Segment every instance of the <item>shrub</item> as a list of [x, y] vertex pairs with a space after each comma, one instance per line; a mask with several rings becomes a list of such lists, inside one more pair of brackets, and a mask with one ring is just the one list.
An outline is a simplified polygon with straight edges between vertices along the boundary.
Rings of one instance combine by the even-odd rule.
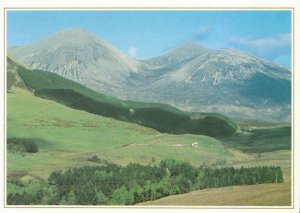
[[104, 159], [99, 158], [97, 155], [93, 155], [92, 157], [87, 158], [87, 161], [94, 162], [94, 163], [107, 164], [110, 162]]
[[33, 139], [21, 138], [10, 138], [8, 139], [7, 140], [7, 149], [10, 150], [22, 152], [34, 153], [38, 152], [38, 147], [34, 141]]

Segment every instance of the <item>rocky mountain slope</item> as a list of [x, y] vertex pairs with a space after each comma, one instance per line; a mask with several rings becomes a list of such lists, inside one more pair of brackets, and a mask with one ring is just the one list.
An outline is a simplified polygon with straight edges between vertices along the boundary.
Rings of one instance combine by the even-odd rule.
[[9, 54], [20, 63], [32, 69], [38, 69], [53, 72], [66, 78], [72, 80], [99, 91], [110, 88], [116, 88], [121, 90], [127, 86], [130, 74], [138, 71], [136, 66], [140, 63], [103, 41], [95, 35], [89, 32], [79, 29], [68, 29], [61, 32], [59, 32], [45, 39], [27, 46], [20, 46], [9, 48]]
[[288, 69], [247, 54], [231, 49], [212, 50], [197, 44], [185, 44], [162, 55], [148, 60], [136, 60], [118, 50], [91, 33], [80, 29], [67, 29], [35, 43], [24, 46], [10, 47], [8, 51], [10, 57], [31, 69], [38, 69], [56, 73], [64, 77], [75, 81], [93, 90], [123, 99], [153, 102], [167, 103], [185, 110], [208, 112], [217, 112], [237, 118], [258, 119], [274, 121], [286, 121], [290, 120], [291, 102], [291, 74]]

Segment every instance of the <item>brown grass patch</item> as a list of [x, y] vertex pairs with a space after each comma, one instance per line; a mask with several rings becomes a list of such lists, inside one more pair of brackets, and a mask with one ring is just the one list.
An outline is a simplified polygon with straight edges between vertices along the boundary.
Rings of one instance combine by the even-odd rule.
[[282, 183], [280, 184], [267, 184], [253, 185], [233, 186], [221, 188], [208, 189], [191, 192], [187, 194], [183, 194], [170, 196], [159, 199], [154, 201], [150, 201], [138, 204], [139, 205], [164, 206], [291, 206], [291, 183]]

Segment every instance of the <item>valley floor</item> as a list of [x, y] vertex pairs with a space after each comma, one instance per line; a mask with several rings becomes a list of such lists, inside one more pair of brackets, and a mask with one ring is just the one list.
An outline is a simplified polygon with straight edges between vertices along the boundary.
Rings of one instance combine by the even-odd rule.
[[192, 192], [185, 194], [175, 195], [162, 198], [157, 200], [140, 203], [137, 205], [156, 206], [291, 206], [291, 183], [283, 183], [281, 184], [265, 184], [255, 185], [233, 186], [221, 188], [217, 188], [200, 190]]

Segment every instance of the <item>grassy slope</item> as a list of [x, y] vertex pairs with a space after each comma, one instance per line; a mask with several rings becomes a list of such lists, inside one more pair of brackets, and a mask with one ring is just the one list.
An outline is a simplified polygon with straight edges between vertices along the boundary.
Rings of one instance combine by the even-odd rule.
[[[97, 155], [101, 158], [124, 165], [132, 161], [143, 163], [152, 163], [153, 157], [157, 163], [162, 159], [167, 158], [174, 158], [190, 162], [196, 166], [203, 164], [217, 166], [235, 166], [278, 165], [282, 167], [285, 181], [290, 182], [291, 166], [291, 156], [289, 150], [281, 150], [274, 152], [259, 154], [251, 153], [247, 154], [233, 148], [227, 147], [221, 142], [208, 136], [186, 135], [173, 135], [163, 134], [151, 129], [135, 124], [119, 121], [112, 118], [107, 118], [77, 110], [71, 109], [55, 102], [39, 98], [24, 90], [20, 89], [8, 94], [7, 133], [7, 137], [15, 137], [36, 138], [40, 151], [36, 154], [27, 154], [24, 156], [12, 152], [8, 152], [8, 171], [9, 175], [28, 174], [31, 176], [38, 176], [46, 178], [52, 170], [63, 169], [72, 166], [96, 165], [85, 160], [92, 155]], [[194, 142], [198, 142], [198, 147], [194, 148], [190, 145]]]
[[[14, 137], [36, 138], [40, 151], [36, 154], [27, 154], [24, 156], [12, 152], [8, 152], [8, 175], [16, 175], [24, 173], [33, 176], [47, 177], [52, 170], [63, 169], [71, 166], [96, 165], [85, 160], [95, 154], [101, 158], [121, 164], [126, 164], [132, 161], [143, 163], [151, 163], [153, 156], [158, 163], [161, 159], [168, 158], [175, 158], [188, 161], [194, 165], [198, 165], [205, 163], [209, 165], [224, 161], [231, 162], [242, 159], [247, 160], [249, 156], [235, 150], [228, 149], [219, 141], [208, 136], [186, 135], [173, 135], [163, 134], [152, 129], [135, 124], [119, 121], [112, 118], [108, 118], [99, 116], [82, 111], [71, 109], [65, 106], [52, 101], [39, 98], [24, 90], [20, 89], [16, 89], [13, 93], [8, 93], [7, 122], [7, 137]], [[198, 148], [194, 148], [190, 145], [194, 142], [199, 142]]]
[[227, 206], [291, 206], [291, 183], [284, 183], [282, 184], [265, 184], [246, 186], [234, 186], [221, 188], [209, 189], [202, 190], [196, 191], [186, 194], [176, 195], [163, 198], [156, 200], [138, 204], [139, 205], [171, 206]]
[[211, 113], [202, 114], [197, 118], [195, 119], [196, 116], [186, 112], [183, 112], [175, 108], [168, 105], [155, 103], [145, 103], [129, 101], [123, 101], [97, 93], [79, 84], [61, 77], [53, 73], [35, 70], [33, 71], [28, 70], [23, 67], [19, 66], [17, 70], [18, 74], [26, 84], [27, 88], [31, 89], [37, 96], [55, 101], [76, 109], [84, 110], [92, 113], [109, 117], [113, 117], [120, 120], [138, 123], [145, 126], [153, 128], [161, 132], [180, 134], [190, 133], [195, 134], [200, 134], [212, 136], [223, 135], [229, 135], [236, 131], [237, 126], [233, 120], [222, 115]]
[[252, 129], [245, 131], [240, 131], [235, 133], [228, 137], [220, 139], [229, 146], [234, 147], [247, 152], [255, 152], [257, 153], [270, 152], [283, 149], [290, 150], [291, 148], [291, 126], [275, 126], [271, 127], [263, 127]]

